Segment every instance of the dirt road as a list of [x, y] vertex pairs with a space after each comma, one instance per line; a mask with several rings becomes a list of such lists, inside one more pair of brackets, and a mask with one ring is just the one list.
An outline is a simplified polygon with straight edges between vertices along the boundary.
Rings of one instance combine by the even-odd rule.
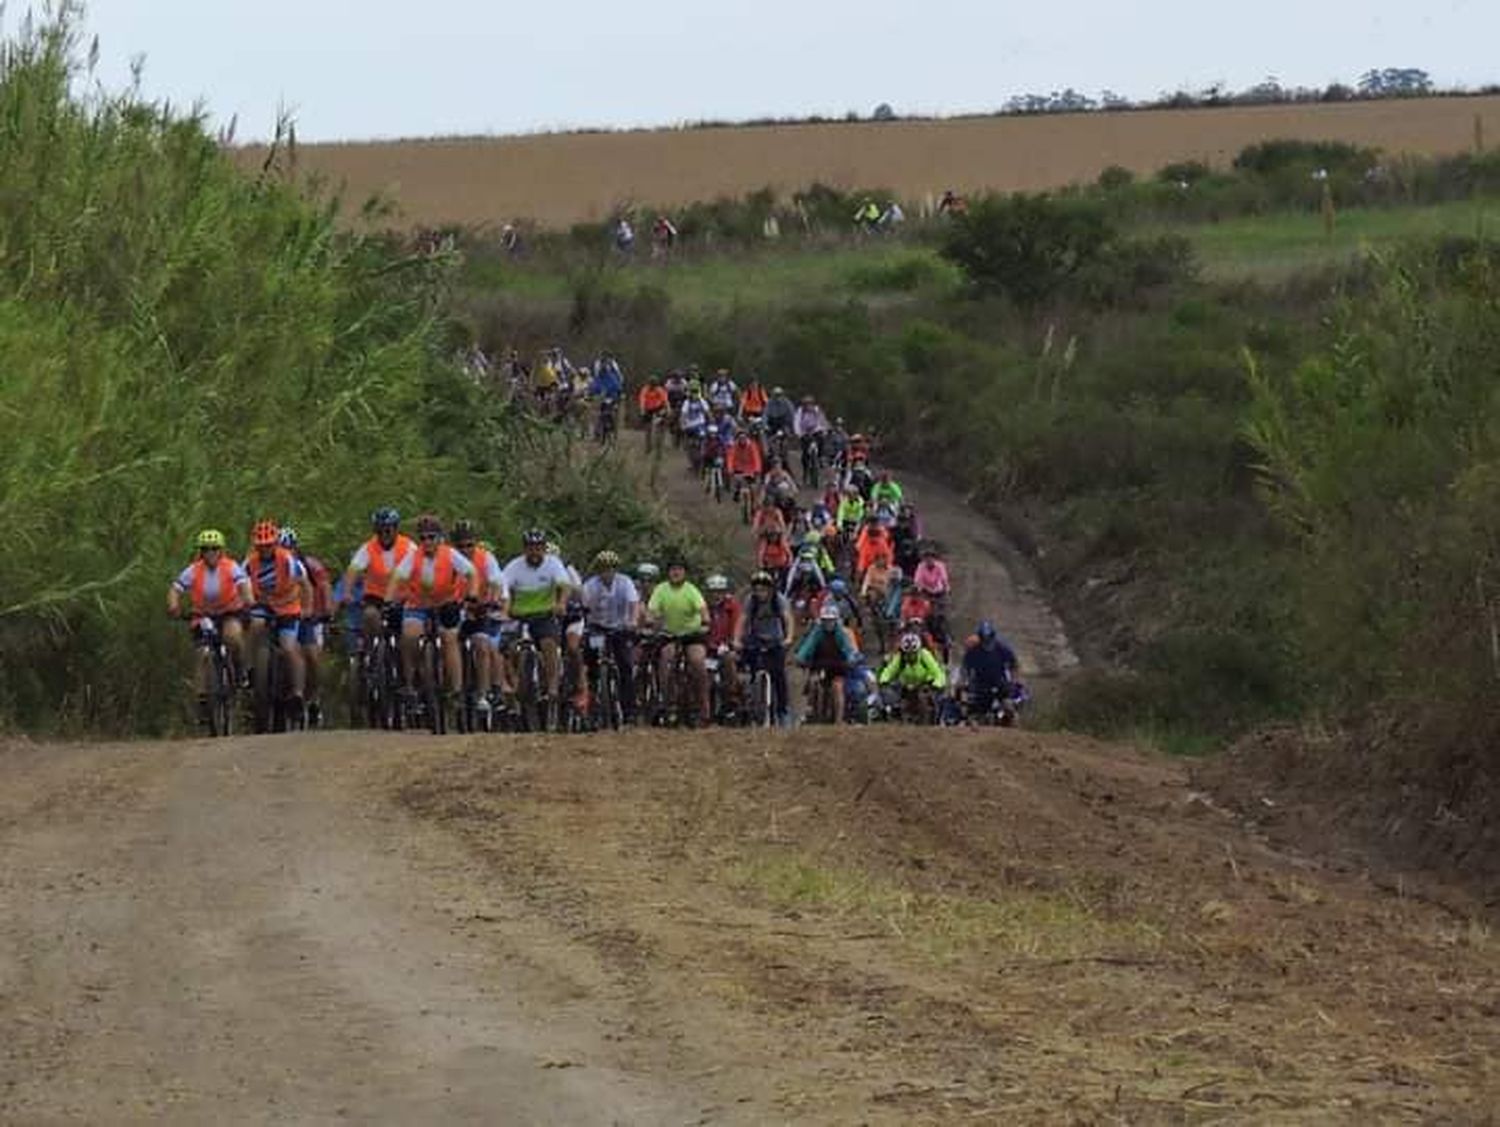
[[1378, 886], [1367, 874], [1276, 851], [1192, 791], [1178, 766], [1085, 741], [1023, 732], [863, 732], [445, 740], [353, 734], [116, 746], [21, 748], [0, 752], [0, 1121], [15, 1122], [931, 1123], [936, 1122], [1477, 1121], [1500, 1103], [1500, 961], [1487, 923]]
[[0, 1073], [0, 1118], [7, 1122], [283, 1121], [589, 1123], [691, 1123], [701, 1111], [688, 1083], [649, 1081], [627, 1069], [619, 1042], [631, 1019], [533, 965], [545, 947], [519, 953], [476, 941], [471, 931], [490, 908], [484, 885], [465, 880], [466, 858], [381, 800], [369, 805], [361, 793], [370, 769], [408, 756], [412, 742], [344, 734], [296, 743], [281, 739], [0, 751]]

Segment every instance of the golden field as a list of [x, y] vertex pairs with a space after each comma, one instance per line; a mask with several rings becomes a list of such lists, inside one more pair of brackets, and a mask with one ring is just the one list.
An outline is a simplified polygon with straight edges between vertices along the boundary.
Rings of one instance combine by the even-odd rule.
[[[820, 181], [842, 187], [886, 187], [913, 201], [944, 189], [1037, 190], [1091, 179], [1110, 164], [1147, 174], [1174, 160], [1198, 159], [1222, 166], [1247, 144], [1271, 138], [1330, 139], [1376, 146], [1390, 154], [1449, 154], [1473, 147], [1478, 119], [1484, 137], [1500, 143], [1500, 96], [1279, 106], [999, 117], [907, 122], [729, 127], [626, 132], [316, 144], [298, 146], [298, 169], [323, 175], [356, 204], [379, 190], [396, 200], [404, 224], [495, 224], [523, 217], [551, 226], [605, 218], [620, 204], [675, 205], [774, 186], [786, 192]], [[246, 146], [238, 155], [249, 164], [259, 163], [265, 150]]]

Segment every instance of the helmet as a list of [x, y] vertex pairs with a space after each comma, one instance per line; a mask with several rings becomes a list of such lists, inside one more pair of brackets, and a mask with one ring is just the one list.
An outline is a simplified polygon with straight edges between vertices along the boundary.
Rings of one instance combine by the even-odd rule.
[[811, 395], [804, 395], [801, 399], [801, 404], [804, 406], [809, 406], [814, 405], [815, 401], [814, 397]]
[[785, 395], [784, 387], [778, 385], [772, 388], [772, 395], [776, 397], [781, 397]]
[[822, 538], [821, 534], [813, 530], [809, 530], [804, 535], [802, 539], [803, 546], [814, 547], [821, 546], [822, 542]]
[[730, 588], [730, 584], [728, 578], [721, 574], [716, 573], [707, 577], [704, 582], [705, 589], [710, 592], [727, 592]]
[[702, 385], [700, 379], [694, 378], [688, 382], [688, 391], [690, 395], [697, 395], [701, 393], [702, 389]]
[[218, 529], [204, 529], [197, 534], [196, 541], [196, 547], [201, 550], [208, 549], [218, 549], [223, 550], [226, 546], [226, 540], [224, 534]]
[[256, 547], [273, 546], [277, 544], [279, 532], [278, 526], [274, 522], [267, 520], [261, 520], [254, 525], [252, 532], [252, 544]]
[[441, 536], [443, 532], [443, 526], [438, 517], [429, 513], [420, 516], [417, 521], [416, 528], [419, 537], [429, 535]]
[[979, 621], [975, 631], [976, 636], [982, 641], [988, 641], [994, 639], [998, 633], [995, 626], [989, 619]]
[[845, 594], [848, 590], [848, 583], [841, 577], [835, 577], [829, 584], [830, 590], [837, 594]]
[[399, 511], [393, 507], [387, 506], [376, 509], [372, 514], [371, 519], [372, 526], [377, 530], [388, 528], [393, 529], [399, 526], [401, 519]]
[[618, 568], [620, 561], [619, 554], [611, 550], [601, 550], [594, 559], [594, 566], [596, 570], [610, 570]]
[[833, 623], [840, 622], [841, 618], [839, 609], [832, 601], [825, 601], [821, 606], [819, 610], [819, 621], [823, 623]]
[[899, 645], [900, 653], [908, 655], [915, 654], [922, 649], [922, 640], [920, 636], [914, 633], [905, 633], [900, 638]]
[[773, 578], [769, 572], [764, 570], [758, 570], [752, 574], [750, 581], [752, 586], [773, 586], [774, 582]]
[[544, 546], [547, 541], [546, 533], [539, 529], [532, 528], [527, 530], [523, 533], [522, 540], [523, 547], [535, 547]]
[[635, 571], [637, 579], [654, 582], [658, 580], [661, 574], [660, 569], [655, 563], [649, 562], [641, 562], [636, 567]]
[[459, 519], [454, 524], [451, 531], [451, 538], [455, 543], [462, 544], [471, 543], [477, 539], [477, 532], [474, 522], [468, 519]]
[[819, 552], [818, 546], [804, 543], [798, 550], [797, 554], [800, 559], [809, 560], [816, 560]]
[[554, 541], [547, 541], [544, 546], [544, 550], [547, 555], [554, 556], [560, 556], [561, 552], [560, 546]]
[[299, 542], [299, 537], [297, 532], [294, 527], [288, 525], [281, 527], [278, 537], [278, 544], [282, 547], [294, 550], [298, 548]]

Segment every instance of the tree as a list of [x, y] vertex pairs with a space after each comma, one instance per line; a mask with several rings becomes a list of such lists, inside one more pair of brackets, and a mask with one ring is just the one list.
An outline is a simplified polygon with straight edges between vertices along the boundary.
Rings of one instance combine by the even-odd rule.
[[881, 103], [875, 109], [872, 115], [872, 119], [876, 121], [892, 121], [897, 119], [897, 115], [892, 106], [888, 103]]
[[1060, 200], [1044, 195], [1019, 194], [980, 200], [955, 218], [941, 249], [942, 255], [959, 266], [976, 292], [1002, 294], [1023, 306], [1035, 306], [1055, 295], [1081, 271], [1100, 260], [1117, 237], [1100, 205], [1080, 200]]
[[1385, 68], [1368, 70], [1360, 79], [1358, 85], [1361, 95], [1372, 98], [1420, 96], [1432, 92], [1433, 82], [1427, 71], [1417, 68]]

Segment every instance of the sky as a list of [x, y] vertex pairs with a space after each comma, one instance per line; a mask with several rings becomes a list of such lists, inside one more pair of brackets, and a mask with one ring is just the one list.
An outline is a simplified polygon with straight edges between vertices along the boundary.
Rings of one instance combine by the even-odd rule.
[[[201, 102], [217, 125], [236, 117], [239, 140], [264, 139], [282, 106], [292, 111], [301, 141], [531, 132], [586, 127], [626, 127], [773, 116], [868, 114], [883, 101], [902, 113], [946, 114], [998, 109], [1012, 95], [1073, 87], [1096, 97], [1105, 88], [1135, 99], [1220, 83], [1239, 90], [1272, 75], [1286, 85], [1323, 86], [1383, 66], [1422, 67], [1442, 86], [1478, 86], [1500, 81], [1500, 2], [1481, 0], [1071, 0], [1060, 3], [767, 0], [637, 0], [633, 3], [471, 0], [91, 0], [84, 15], [84, 32], [100, 37], [99, 80], [112, 89], [128, 83], [131, 59], [144, 58], [144, 93], [185, 106]], [[7, 31], [23, 5], [6, 8]]]

